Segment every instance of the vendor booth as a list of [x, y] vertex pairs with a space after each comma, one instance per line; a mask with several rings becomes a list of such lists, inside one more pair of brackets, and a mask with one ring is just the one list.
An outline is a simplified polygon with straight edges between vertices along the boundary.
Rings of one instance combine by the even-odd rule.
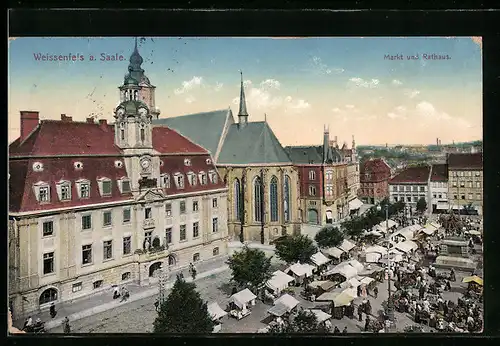
[[284, 290], [289, 287], [289, 286], [295, 279], [291, 276], [279, 270], [274, 272], [272, 277], [271, 278], [271, 279], [266, 282], [266, 287], [271, 291], [274, 296], [279, 296], [283, 290]]
[[321, 252], [317, 252], [311, 256], [311, 260], [314, 265], [316, 266], [316, 270], [319, 272], [324, 269], [326, 269], [326, 266], [331, 260], [324, 255]]
[[292, 296], [288, 294], [284, 294], [284, 295], [277, 299], [274, 303], [276, 305], [280, 304], [285, 306], [287, 308], [287, 312], [291, 312], [292, 310], [296, 308], [299, 303], [299, 301], [295, 298]]
[[[341, 276], [342, 278], [339, 282], [343, 282], [348, 280], [353, 277], [357, 277], [358, 271], [354, 267], [346, 263], [341, 263], [335, 267], [325, 273], [324, 276], [328, 277], [330, 276], [334, 277]], [[338, 280], [332, 280], [335, 282]]]
[[293, 276], [297, 286], [303, 283], [304, 279], [313, 276], [313, 271], [315, 267], [309, 264], [307, 264], [295, 263], [285, 270], [285, 273], [290, 275]]
[[217, 302], [213, 302], [207, 306], [208, 312], [212, 319], [215, 323], [215, 325], [213, 329], [213, 333], [217, 333], [221, 331], [222, 325], [222, 318], [227, 315], [227, 312], [226, 312], [219, 306]]
[[328, 248], [321, 251], [334, 260], [332, 261], [337, 264], [339, 263], [343, 253], [344, 253], [344, 251], [336, 247], [330, 247], [332, 248]]
[[332, 316], [319, 309], [310, 309], [311, 312], [315, 314], [318, 322], [318, 324], [322, 324], [329, 320]]
[[235, 294], [230, 297], [229, 302], [231, 308], [230, 315], [238, 319], [239, 320], [247, 316], [251, 313], [250, 306], [254, 306], [256, 303], [256, 297], [249, 289], [245, 289]]
[[347, 253], [348, 253], [353, 249], [354, 249], [356, 245], [349, 241], [345, 239], [344, 239], [342, 243], [338, 248]]
[[418, 249], [418, 245], [414, 242], [410, 240], [407, 240], [396, 244], [395, 247], [397, 249], [404, 253], [408, 254], [409, 253]]

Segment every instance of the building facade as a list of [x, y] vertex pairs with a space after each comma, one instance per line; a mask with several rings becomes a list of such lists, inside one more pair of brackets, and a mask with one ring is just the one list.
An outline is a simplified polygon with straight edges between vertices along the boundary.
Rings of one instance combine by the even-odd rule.
[[[155, 281], [160, 268], [181, 268], [193, 263], [227, 254], [227, 189], [216, 168], [208, 151], [167, 127], [153, 127], [152, 122], [155, 115], [141, 97], [142, 83], [146, 78], [141, 67], [142, 60], [136, 48], [130, 59], [129, 72], [120, 88], [120, 103], [114, 112], [115, 124], [108, 124], [106, 120], [78, 122], [63, 114], [60, 120], [40, 120], [38, 112], [21, 111], [21, 136], [9, 146], [9, 302], [16, 320], [35, 311], [47, 310], [51, 303], [58, 304], [107, 289], [114, 285], [135, 282], [145, 285]], [[149, 88], [149, 98], [154, 100], [154, 88]]]
[[345, 144], [340, 150], [335, 140], [331, 141], [329, 135], [329, 130], [325, 128], [322, 146], [292, 146], [284, 148], [299, 171], [302, 218], [305, 223], [322, 225], [336, 222], [343, 219], [349, 215], [350, 207], [349, 202], [353, 200], [350, 195], [356, 188], [356, 183], [359, 179], [359, 172], [356, 168], [358, 165], [356, 155], [355, 146], [351, 149], [347, 149]]
[[415, 166], [407, 168], [389, 180], [390, 202], [396, 202], [401, 201], [414, 209], [419, 199], [424, 198], [428, 207], [430, 203], [429, 192], [429, 188], [430, 166]]
[[465, 208], [474, 209], [480, 215], [482, 215], [483, 205], [483, 157], [482, 153], [476, 153], [472, 154], [449, 154], [447, 158], [449, 182], [448, 187], [448, 195], [452, 209], [461, 209]]
[[240, 106], [236, 123], [230, 109], [159, 119], [153, 122], [158, 126], [168, 126], [205, 148], [210, 152], [222, 177], [228, 188], [228, 226], [231, 239], [243, 241], [259, 241], [264, 244], [284, 235], [300, 233], [301, 215], [299, 193], [299, 173], [266, 121], [249, 122], [242, 76], [241, 78]]
[[389, 197], [389, 191], [388, 182], [391, 177], [391, 169], [384, 159], [370, 159], [361, 163], [360, 168], [360, 188], [358, 194], [358, 196], [364, 203], [375, 204]]
[[450, 207], [448, 196], [448, 168], [446, 164], [434, 164], [431, 166], [430, 181], [429, 189], [430, 193], [430, 198], [431, 202], [429, 207], [432, 213], [440, 213], [448, 211]]

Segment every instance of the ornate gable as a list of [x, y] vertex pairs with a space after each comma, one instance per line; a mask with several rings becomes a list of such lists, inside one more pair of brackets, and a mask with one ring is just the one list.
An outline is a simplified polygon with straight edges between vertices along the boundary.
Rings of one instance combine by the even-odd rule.
[[147, 190], [139, 195], [137, 198], [137, 201], [149, 202], [153, 202], [157, 201], [162, 200], [166, 197], [164, 193], [160, 190]]

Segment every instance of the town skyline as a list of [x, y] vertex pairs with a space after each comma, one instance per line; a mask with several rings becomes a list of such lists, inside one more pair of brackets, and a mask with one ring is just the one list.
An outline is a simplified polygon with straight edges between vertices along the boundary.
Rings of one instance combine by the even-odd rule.
[[[407, 145], [432, 144], [440, 137], [442, 144], [482, 140], [482, 73], [480, 40], [468, 37], [456, 38], [314, 38], [292, 39], [250, 38], [148, 38], [139, 40], [139, 50], [144, 58], [143, 69], [157, 89], [156, 103], [161, 111], [160, 118], [231, 108], [237, 114], [241, 69], [243, 73], [250, 122], [267, 120], [283, 145], [321, 144], [324, 125], [328, 126], [331, 136], [337, 136], [341, 145], [345, 141], [350, 147], [353, 134], [358, 145], [374, 145], [388, 143]], [[19, 136], [19, 111], [26, 110], [40, 111], [40, 119], [58, 119], [62, 113], [69, 115], [79, 122], [91, 115], [112, 121], [114, 108], [118, 103], [118, 88], [127, 70], [128, 61], [135, 39], [130, 38], [22, 38], [9, 42], [9, 144]], [[403, 60], [396, 61], [383, 58], [388, 54], [402, 54]], [[69, 57], [68, 61], [51, 62], [48, 55]], [[118, 58], [118, 61], [99, 61], [104, 51], [105, 56]], [[451, 59], [423, 59], [423, 53], [427, 56], [447, 56]], [[407, 54], [421, 54], [418, 60], [405, 60]], [[89, 55], [95, 55], [97, 61], [89, 61]]]

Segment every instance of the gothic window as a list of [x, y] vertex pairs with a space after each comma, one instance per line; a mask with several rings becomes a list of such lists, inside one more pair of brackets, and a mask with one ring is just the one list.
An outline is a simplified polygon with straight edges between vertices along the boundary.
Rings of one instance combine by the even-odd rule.
[[140, 129], [140, 138], [141, 142], [144, 142], [145, 140], [145, 133], [144, 124], [141, 124]]
[[278, 221], [278, 183], [277, 179], [274, 175], [271, 180], [270, 189], [270, 207], [271, 221]]
[[290, 205], [290, 180], [289, 176], [286, 175], [284, 181], [284, 191], [283, 202], [284, 214], [285, 222], [289, 222], [290, 220], [290, 209], [289, 211]]
[[257, 221], [262, 221], [262, 191], [263, 187], [262, 186], [260, 177], [257, 177], [254, 181], [254, 220]]
[[235, 214], [235, 218], [236, 220], [240, 220], [241, 218], [241, 209], [240, 211], [241, 205], [241, 190], [240, 181], [237, 179], [235, 179], [234, 184], [234, 198]]

